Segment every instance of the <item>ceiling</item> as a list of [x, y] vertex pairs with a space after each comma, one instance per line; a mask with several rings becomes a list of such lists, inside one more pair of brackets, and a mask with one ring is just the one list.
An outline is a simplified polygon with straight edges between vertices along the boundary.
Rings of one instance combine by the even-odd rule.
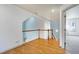
[[[59, 19], [59, 15], [60, 7], [63, 5], [61, 4], [20, 4], [16, 5], [22, 8], [27, 10], [28, 11], [33, 12], [31, 13], [36, 13], [48, 19], [55, 19], [55, 20]], [[53, 8], [55, 11], [53, 14], [51, 11]]]

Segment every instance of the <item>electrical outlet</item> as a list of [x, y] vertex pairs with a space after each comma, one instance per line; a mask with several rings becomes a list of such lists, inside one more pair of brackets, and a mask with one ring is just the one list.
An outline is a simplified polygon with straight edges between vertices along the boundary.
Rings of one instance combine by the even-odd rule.
[[19, 40], [17, 40], [16, 43], [19, 43]]

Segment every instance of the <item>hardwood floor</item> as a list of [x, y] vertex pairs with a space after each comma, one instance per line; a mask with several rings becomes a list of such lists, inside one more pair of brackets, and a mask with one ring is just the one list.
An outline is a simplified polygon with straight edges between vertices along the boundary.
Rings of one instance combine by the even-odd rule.
[[20, 46], [14, 49], [12, 49], [4, 53], [5, 54], [64, 54], [64, 50], [65, 49], [61, 48], [60, 49], [59, 42], [54, 39], [49, 39], [49, 41], [44, 39], [37, 39], [32, 41], [31, 41]]

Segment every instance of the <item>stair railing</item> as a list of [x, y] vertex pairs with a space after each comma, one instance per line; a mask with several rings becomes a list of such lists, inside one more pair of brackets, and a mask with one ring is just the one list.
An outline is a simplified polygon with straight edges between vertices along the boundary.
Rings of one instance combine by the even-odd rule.
[[55, 37], [53, 33], [53, 29], [37, 29], [33, 30], [24, 30], [21, 32], [28, 32], [37, 31], [38, 33], [38, 39], [40, 39], [40, 35], [41, 33], [39, 32], [43, 31], [47, 31], [48, 33], [48, 41], [50, 38], [50, 30], [51, 32], [51, 38], [54, 39], [55, 39]]

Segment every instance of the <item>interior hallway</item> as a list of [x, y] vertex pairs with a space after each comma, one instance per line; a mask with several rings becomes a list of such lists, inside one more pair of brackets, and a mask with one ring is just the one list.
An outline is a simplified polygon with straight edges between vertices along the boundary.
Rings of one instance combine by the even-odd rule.
[[[66, 31], [65, 33], [64, 29], [66, 29], [65, 25], [67, 24], [64, 23], [70, 23], [67, 25], [69, 26], [73, 25], [72, 26], [73, 30], [75, 30], [75, 25], [79, 25], [79, 24], [78, 20], [77, 21], [73, 19], [78, 19], [75, 16], [75, 18], [71, 18], [71, 14], [72, 16], [73, 17], [75, 15], [76, 16], [78, 12], [79, 8], [78, 6], [73, 8], [73, 10], [69, 10], [66, 9], [69, 8], [69, 6], [73, 6], [71, 5], [67, 5], [57, 4], [53, 4], [49, 5], [51, 4], [39, 5], [40, 4], [34, 5], [30, 5], [26, 4], [20, 5], [6, 5], [2, 4], [4, 5], [0, 5], [0, 17], [1, 15], [0, 20], [1, 18], [0, 23], [0, 53], [4, 53], [2, 52], [9, 53], [37, 53], [64, 53], [64, 49], [66, 48], [65, 52], [68, 51], [68, 53], [78, 53], [79, 51], [78, 47], [79, 41], [77, 36], [73, 38], [75, 39], [73, 40], [72, 41], [72, 36], [69, 36], [71, 37], [65, 35]], [[52, 42], [48, 44], [48, 35], [50, 39], [53, 33], [53, 35], [54, 35], [56, 39], [52, 40], [49, 40], [50, 41]], [[67, 12], [66, 14], [68, 15], [67, 18], [64, 17], [65, 15], [63, 11], [65, 11], [66, 10], [68, 11]], [[77, 31], [73, 33], [78, 35], [79, 31], [78, 31], [79, 29], [77, 29]], [[69, 19], [68, 20], [67, 19], [69, 16], [70, 20], [69, 22], [66, 22], [64, 21], [66, 20], [68, 21]], [[31, 32], [26, 32], [26, 30], [34, 30]], [[45, 39], [34, 40], [40, 37], [40, 38], [44, 38]], [[54, 30], [52, 31], [48, 31], [48, 30], [52, 29]], [[74, 20], [75, 21], [70, 21], [72, 20], [70, 19]], [[38, 29], [42, 29], [41, 31]], [[78, 22], [77, 23], [77, 24], [74, 23]], [[70, 30], [68, 31], [72, 30], [68, 28]], [[68, 33], [70, 33], [70, 32], [66, 32]], [[56, 42], [60, 41], [59, 42], [59, 43]], [[73, 43], [73, 44], [70, 43], [74, 42]], [[46, 31], [44, 31], [45, 29]], [[75, 8], [77, 9], [74, 9]], [[39, 33], [41, 34], [38, 34]], [[57, 40], [59, 41], [56, 41]], [[21, 45], [22, 44], [24, 45]], [[56, 48], [58, 49], [55, 49]]]
[[8, 51], [3, 54], [63, 54], [64, 53], [64, 49], [62, 48], [60, 48], [59, 43], [59, 42], [54, 39], [44, 40], [46, 39], [38, 39], [31, 41], [22, 45], [18, 47]]

